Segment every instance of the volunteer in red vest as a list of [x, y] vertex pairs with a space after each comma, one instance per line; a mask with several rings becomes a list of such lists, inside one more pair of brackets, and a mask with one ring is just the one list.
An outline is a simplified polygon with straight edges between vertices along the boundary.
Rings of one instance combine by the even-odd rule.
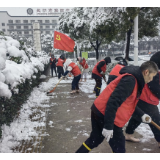
[[82, 67], [83, 68], [81, 77], [80, 81], [82, 81], [83, 78], [86, 83], [88, 73], [89, 71], [89, 67], [85, 59], [86, 58], [79, 57], [78, 56], [77, 61], [79, 61], [79, 63]]
[[102, 81], [102, 76], [103, 78], [106, 82], [105, 73], [107, 68], [107, 64], [110, 63], [111, 63], [111, 61], [110, 57], [107, 57], [97, 63], [94, 67], [92, 71], [92, 78], [95, 79], [96, 84], [94, 88], [94, 92], [96, 93], [96, 97], [98, 97], [101, 89]]
[[[89, 138], [84, 142], [76, 152], [77, 153], [87, 153], [92, 149], [96, 147], [103, 142], [105, 137], [111, 148], [114, 153], [125, 153], [125, 139], [122, 128], [123, 128], [130, 118], [135, 110], [141, 117], [143, 122], [147, 123], [151, 123], [151, 117], [143, 112], [136, 106], [140, 96], [145, 83], [149, 83], [157, 73], [158, 69], [157, 65], [153, 62], [148, 61], [143, 63], [140, 67], [138, 66], [127, 66], [122, 68], [120, 72], [121, 75], [111, 82], [106, 87], [99, 96], [95, 100], [91, 108], [91, 117], [92, 131]], [[148, 117], [148, 119], [145, 118]]]
[[53, 78], [53, 69], [54, 71], [56, 76], [57, 76], [56, 69], [56, 58], [54, 58], [54, 55], [51, 55], [50, 62], [51, 74]]
[[58, 78], [59, 80], [60, 78], [64, 73], [63, 65], [65, 61], [65, 57], [63, 53], [58, 59], [57, 66], [56, 64], [57, 68]]
[[70, 71], [72, 73], [74, 77], [72, 81], [72, 86], [71, 90], [73, 91], [69, 92], [72, 94], [78, 92], [79, 92], [79, 84], [78, 84], [81, 78], [81, 72], [79, 68], [75, 63], [70, 60], [72, 59], [66, 59], [65, 64], [64, 62], [64, 66], [68, 67], [67, 68], [66, 72], [62, 75], [65, 77]]
[[[159, 73], [152, 79], [154, 80], [150, 82], [144, 86], [139, 102], [138, 101], [137, 106], [152, 118], [152, 120], [160, 126], [160, 112], [157, 105], [159, 104], [160, 96], [160, 52], [156, 52], [150, 59], [150, 61], [152, 61], [156, 63], [159, 69]], [[140, 139], [135, 138], [133, 135], [133, 134], [135, 130], [141, 123], [142, 122], [138, 115], [135, 113], [134, 113], [131, 118], [126, 129], [125, 139], [129, 141], [136, 142], [140, 142]], [[155, 138], [158, 143], [158, 147], [160, 148], [160, 132], [157, 128], [150, 124], [149, 125], [153, 133]]]
[[127, 61], [124, 59], [122, 61], [121, 59], [118, 63], [118, 64], [115, 65], [109, 74], [107, 84], [111, 83], [110, 82], [116, 78], [118, 78], [116, 77], [120, 75], [119, 71], [123, 68], [123, 67], [128, 65]]

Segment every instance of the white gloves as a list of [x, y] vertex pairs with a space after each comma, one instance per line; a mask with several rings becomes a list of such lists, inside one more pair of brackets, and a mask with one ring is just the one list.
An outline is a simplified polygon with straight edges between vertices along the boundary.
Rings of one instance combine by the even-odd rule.
[[113, 137], [113, 130], [108, 130], [104, 128], [103, 127], [102, 134], [107, 140], [108, 143], [110, 139], [111, 138]]
[[142, 118], [142, 122], [146, 123], [150, 123], [152, 120], [150, 116], [146, 114], [145, 114], [140, 118]]

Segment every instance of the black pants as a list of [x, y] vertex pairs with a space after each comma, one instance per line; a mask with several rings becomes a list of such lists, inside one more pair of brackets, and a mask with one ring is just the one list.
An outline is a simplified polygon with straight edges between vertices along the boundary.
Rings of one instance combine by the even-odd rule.
[[79, 82], [81, 78], [81, 74], [73, 78], [72, 83], [72, 90], [79, 90]]
[[[89, 138], [84, 142], [87, 147], [89, 147], [89, 149], [92, 149], [96, 147], [103, 142], [104, 138], [105, 138], [102, 134], [102, 132], [104, 124], [104, 119], [99, 117], [92, 111], [91, 112], [91, 117], [92, 131]], [[125, 137], [124, 137], [122, 128], [120, 128], [115, 125], [114, 124], [113, 134], [113, 138], [110, 139], [109, 144], [112, 149], [113, 152], [116, 153], [125, 153]], [[90, 151], [82, 144], [82, 146], [75, 152], [78, 153], [86, 153]]]
[[58, 79], [60, 79], [60, 77], [64, 74], [64, 70], [62, 66], [57, 66]]
[[102, 84], [102, 78], [99, 76], [95, 74], [92, 74], [92, 78], [95, 79], [96, 85], [95, 83], [94, 92], [96, 93], [96, 97], [98, 97], [100, 93]]
[[[160, 126], [160, 114], [157, 106], [149, 104], [141, 100], [140, 100], [137, 105], [138, 105], [138, 107], [152, 118], [152, 120]], [[135, 129], [140, 125], [142, 121], [141, 118], [142, 117], [137, 117], [136, 113], [134, 112], [129, 122], [127, 127], [126, 128], [126, 133], [129, 134], [133, 134]], [[160, 142], [160, 130], [159, 130], [151, 124], [148, 124], [150, 127], [152, 131], [157, 142]]]
[[53, 69], [54, 71], [56, 76], [57, 76], [56, 67], [51, 67], [51, 74], [53, 78]]

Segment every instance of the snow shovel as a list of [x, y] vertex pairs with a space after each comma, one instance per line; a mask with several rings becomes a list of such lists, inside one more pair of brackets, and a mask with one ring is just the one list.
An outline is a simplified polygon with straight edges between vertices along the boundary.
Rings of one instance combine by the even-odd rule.
[[[151, 124], [156, 127], [156, 128], [160, 130], [160, 126], [158, 125], [153, 121], [151, 121]], [[147, 121], [149, 117], [146, 117], [146, 119]]]
[[55, 90], [57, 86], [63, 78], [63, 76], [62, 76], [59, 81], [53, 89], [46, 93], [48, 94], [54, 92], [54, 90]]

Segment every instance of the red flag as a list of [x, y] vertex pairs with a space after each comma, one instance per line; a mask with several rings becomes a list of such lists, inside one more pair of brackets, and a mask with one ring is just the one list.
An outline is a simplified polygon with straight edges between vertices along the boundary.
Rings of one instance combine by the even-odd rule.
[[74, 50], [75, 43], [74, 40], [73, 40], [69, 37], [66, 35], [56, 31], [54, 31], [54, 48], [61, 49], [59, 50], [64, 50], [69, 52], [73, 52]]

